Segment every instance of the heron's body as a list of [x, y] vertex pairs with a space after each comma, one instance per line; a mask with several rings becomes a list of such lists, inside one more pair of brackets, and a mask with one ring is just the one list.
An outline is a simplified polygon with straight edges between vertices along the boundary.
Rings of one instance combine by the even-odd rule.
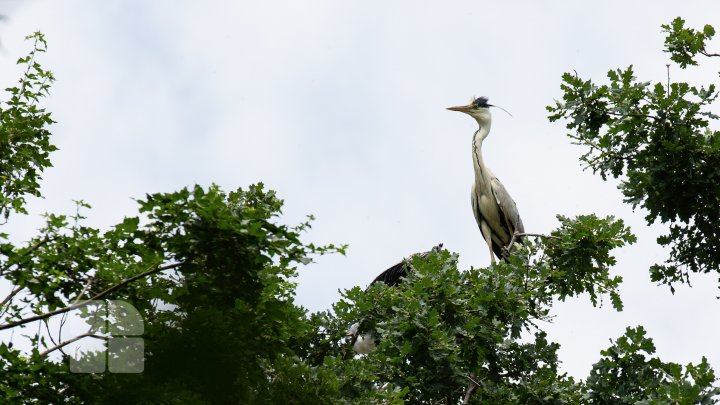
[[392, 266], [377, 276], [370, 284], [370, 286], [378, 282], [382, 282], [391, 287], [399, 284], [412, 268], [411, 264], [413, 259], [416, 257], [426, 260], [430, 254], [440, 252], [444, 243], [440, 243], [429, 251], [413, 254], [400, 262]]
[[[414, 254], [387, 269], [380, 274], [371, 282], [369, 287], [377, 283], [384, 283], [390, 287], [394, 287], [401, 283], [408, 274], [408, 272], [413, 271], [412, 263], [413, 259], [417, 257], [426, 261], [430, 254], [434, 252], [436, 253], [441, 251], [443, 244], [441, 243], [428, 251]], [[362, 324], [362, 320], [352, 325], [348, 330], [346, 334], [348, 337], [355, 352], [359, 354], [366, 354], [375, 348], [375, 337], [372, 332], [361, 335], [359, 333]]]
[[[471, 206], [477, 223], [489, 249], [491, 261], [495, 263], [495, 256], [501, 259], [505, 258], [508, 253], [506, 249], [512, 240], [513, 234], [518, 233], [524, 233], [524, 228], [515, 203], [503, 185], [485, 164], [483, 160], [482, 149], [483, 142], [490, 132], [491, 122], [491, 117], [486, 98], [480, 97], [467, 106], [448, 108], [452, 110], [464, 112], [472, 116], [478, 122], [479, 128], [474, 134], [472, 142], [472, 157], [475, 176], [471, 191]], [[515, 241], [521, 241], [520, 236]]]

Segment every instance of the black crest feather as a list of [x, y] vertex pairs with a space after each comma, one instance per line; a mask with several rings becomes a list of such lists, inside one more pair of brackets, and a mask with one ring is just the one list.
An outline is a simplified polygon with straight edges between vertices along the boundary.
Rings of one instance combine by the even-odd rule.
[[488, 102], [489, 99], [486, 97], [478, 97], [478, 98], [474, 100], [473, 104], [475, 107], [482, 108], [487, 108], [491, 106]]

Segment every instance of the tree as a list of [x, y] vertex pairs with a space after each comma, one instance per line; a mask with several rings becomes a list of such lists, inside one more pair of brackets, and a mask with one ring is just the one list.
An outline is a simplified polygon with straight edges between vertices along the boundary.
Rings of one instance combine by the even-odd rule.
[[[1, 303], [0, 329], [22, 329], [29, 325], [46, 327], [50, 333], [29, 332], [33, 350], [24, 353], [10, 344], [0, 344], [0, 363], [4, 369], [0, 381], [0, 403], [144, 402], [257, 402], [285, 397], [310, 398], [318, 391], [333, 389], [303, 384], [299, 380], [312, 370], [301, 362], [296, 362], [297, 340], [313, 331], [305, 310], [293, 304], [294, 277], [297, 265], [310, 262], [313, 255], [343, 251], [343, 247], [303, 244], [299, 238], [310, 222], [291, 227], [274, 222], [283, 202], [260, 184], [226, 194], [215, 186], [184, 189], [174, 193], [152, 194], [138, 201], [139, 213], [104, 231], [83, 225], [84, 211], [91, 207], [80, 201], [75, 215], [46, 214], [46, 224], [35, 238], [22, 245], [15, 245], [6, 234], [0, 235], [0, 276], [13, 287]], [[25, 213], [25, 196], [40, 195], [38, 181], [42, 170], [50, 165], [49, 154], [54, 150], [46, 126], [53, 120], [36, 102], [47, 93], [52, 77], [35, 59], [36, 54], [45, 51], [45, 38], [39, 32], [32, 36], [35, 45], [29, 56], [17, 62], [29, 66], [18, 86], [8, 90], [11, 96], [0, 114], [1, 124], [0, 165], [3, 175], [1, 209], [7, 221], [16, 213]], [[86, 306], [95, 300], [126, 300], [141, 312], [145, 324], [146, 366], [143, 374], [120, 374], [94, 375], [68, 372], [68, 355], [53, 361], [49, 356], [77, 337], [108, 339], [98, 330], [62, 339], [62, 326], [51, 332], [48, 320]], [[298, 380], [292, 388], [272, 389], [278, 383], [268, 377], [278, 373]]]
[[[690, 272], [720, 272], [720, 145], [720, 132], [711, 128], [711, 122], [720, 118], [709, 110], [718, 97], [714, 83], [698, 87], [682, 82], [664, 83], [639, 82], [634, 75], [633, 67], [608, 71], [609, 84], [599, 85], [569, 73], [563, 74], [563, 99], [548, 108], [551, 121], [568, 118], [569, 137], [590, 150], [580, 158], [586, 165], [605, 179], [609, 176], [622, 179], [620, 186], [626, 201], [634, 207], [640, 206], [648, 211], [646, 218], [649, 225], [658, 221], [669, 224], [669, 233], [658, 238], [658, 243], [670, 247], [670, 256], [664, 264], [655, 264], [650, 270], [652, 280], [666, 284], [674, 291], [673, 283], [690, 283]], [[696, 55], [719, 56], [706, 51], [705, 44], [716, 32], [708, 24], [700, 31], [684, 27], [684, 20], [678, 17], [671, 24], [661, 26], [666, 33], [665, 48], [671, 59], [684, 69], [697, 64]]]
[[[282, 200], [259, 184], [227, 193], [215, 186], [186, 188], [176, 192], [150, 194], [138, 201], [138, 213], [103, 231], [83, 224], [88, 205], [79, 201], [76, 214], [45, 214], [46, 224], [32, 240], [19, 244], [0, 233], [0, 277], [11, 288], [0, 304], [0, 330], [23, 330], [33, 347], [24, 351], [10, 343], [0, 344], [0, 400], [4, 403], [393, 403], [713, 403], [720, 393], [714, 375], [706, 360], [684, 367], [652, 357], [655, 348], [641, 326], [630, 328], [607, 349], [584, 382], [559, 371], [558, 344], [550, 341], [538, 321], [547, 320], [554, 300], [584, 295], [597, 307], [607, 298], [618, 312], [623, 308], [617, 288], [623, 279], [610, 273], [615, 261], [612, 250], [635, 242], [635, 237], [620, 219], [589, 214], [571, 218], [558, 215], [559, 227], [548, 235], [526, 235], [528, 240], [508, 260], [486, 268], [457, 269], [458, 255], [444, 249], [407, 262], [412, 270], [399, 286], [374, 285], [366, 291], [353, 287], [330, 310], [311, 314], [294, 303], [294, 275], [316, 255], [344, 252], [345, 246], [307, 244], [301, 240], [312, 219], [291, 227], [280, 222]], [[0, 167], [3, 179], [0, 209], [6, 222], [25, 212], [26, 196], [40, 195], [39, 179], [54, 148], [47, 127], [53, 120], [37, 103], [47, 92], [54, 76], [41, 68], [34, 55], [45, 51], [45, 38], [36, 32], [31, 55], [18, 61], [28, 67], [18, 86], [8, 89], [10, 100], [0, 107]], [[124, 300], [140, 312], [144, 326], [144, 370], [140, 373], [80, 373], [72, 370], [66, 345], [85, 339], [98, 339], [109, 348], [112, 336], [100, 327], [70, 337], [56, 321], [75, 309], [92, 321], [97, 317], [112, 321], [115, 313], [94, 311], [91, 306], [101, 300]], [[348, 326], [359, 321], [361, 332], [373, 332], [379, 342], [369, 355], [355, 356], [345, 336]], [[572, 98], [554, 110], [558, 117], [580, 103]], [[87, 351], [81, 360], [105, 359], [106, 351]], [[591, 118], [572, 115], [574, 122], [591, 122], [597, 110], [584, 108]], [[572, 93], [576, 77], [566, 75], [565, 89]], [[613, 162], [607, 150], [601, 159]]]

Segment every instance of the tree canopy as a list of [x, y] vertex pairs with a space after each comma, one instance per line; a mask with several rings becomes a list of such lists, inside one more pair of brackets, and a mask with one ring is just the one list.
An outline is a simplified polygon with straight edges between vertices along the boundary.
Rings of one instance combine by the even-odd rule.
[[[704, 356], [695, 364], [680, 365], [655, 358], [655, 346], [641, 325], [629, 327], [605, 349], [585, 380], [576, 379], [559, 370], [558, 344], [550, 341], [541, 323], [549, 318], [554, 301], [580, 296], [598, 307], [608, 302], [619, 312], [623, 307], [613, 250], [635, 243], [635, 237], [621, 219], [592, 213], [571, 218], [558, 214], [558, 227], [548, 235], [531, 237], [505, 261], [488, 267], [458, 269], [458, 254], [443, 249], [406, 261], [411, 270], [403, 282], [393, 287], [378, 283], [365, 290], [358, 287], [342, 292], [342, 299], [326, 311], [311, 313], [295, 303], [295, 276], [319, 254], [345, 254], [345, 245], [316, 245], [302, 241], [314, 218], [293, 226], [282, 223], [283, 201], [260, 183], [226, 193], [216, 185], [188, 187], [175, 192], [149, 194], [137, 201], [137, 212], [104, 230], [85, 225], [85, 213], [92, 208], [80, 200], [74, 214], [45, 213], [45, 224], [30, 241], [19, 243], [0, 232], [0, 278], [7, 291], [0, 303], [0, 330], [12, 330], [29, 337], [30, 350], [10, 342], [0, 343], [0, 401], [4, 403], [155, 403], [182, 404], [249, 403], [555, 403], [715, 403], [720, 393], [715, 375]], [[651, 280], [669, 283], [686, 280], [690, 271], [718, 271], [718, 134], [709, 127], [717, 117], [707, 110], [717, 95], [712, 85], [698, 88], [682, 83], [661, 84], [637, 83], [630, 68], [610, 71], [608, 85], [596, 85], [573, 74], [563, 75], [563, 100], [550, 107], [551, 120], [568, 119], [569, 137], [590, 149], [580, 159], [603, 177], [620, 177], [627, 202], [648, 209], [648, 222], [670, 222], [670, 233], [657, 241], [671, 247], [669, 261], [651, 268]], [[0, 210], [6, 223], [27, 212], [26, 198], [41, 195], [40, 176], [52, 163], [51, 115], [38, 105], [54, 79], [36, 59], [47, 48], [43, 34], [35, 33], [31, 53], [17, 62], [27, 67], [17, 86], [7, 89], [8, 100], [0, 105]], [[106, 350], [84, 351], [83, 359], [112, 358], [112, 334], [101, 328], [63, 334], [63, 324], [52, 323], [74, 311], [91, 320], [90, 305], [105, 300], [123, 300], [138, 310], [143, 322], [144, 364], [141, 373], [84, 373], [72, 369], [68, 345], [88, 338], [102, 341]], [[704, 43], [715, 34], [711, 26], [699, 32], [685, 27], [679, 18], [666, 27], [666, 49], [681, 67], [693, 65], [698, 54], [709, 56]], [[354, 322], [377, 339], [377, 347], [367, 355], [355, 355], [345, 333]], [[106, 322], [118, 320], [109, 312], [103, 315]]]
[[[720, 133], [710, 125], [719, 118], [710, 108], [719, 96], [713, 83], [698, 86], [682, 82], [662, 82], [638, 81], [631, 66], [624, 69], [610, 70], [607, 75], [610, 83], [599, 85], [579, 77], [578, 73], [565, 73], [562, 78], [563, 99], [548, 108], [551, 121], [567, 119], [568, 136], [577, 143], [590, 148], [581, 158], [582, 162], [605, 179], [610, 176], [622, 179], [620, 187], [627, 203], [647, 209], [646, 219], [649, 225], [658, 221], [669, 224], [669, 232], [658, 238], [657, 243], [670, 247], [670, 257], [663, 263], [654, 265], [650, 270], [652, 280], [669, 285], [674, 292], [673, 283], [690, 282], [690, 273], [720, 272], [720, 138]], [[677, 18], [670, 24], [661, 26], [666, 33], [665, 50], [682, 69], [695, 65], [697, 55], [720, 56], [706, 51], [706, 43], [716, 32], [708, 24], [700, 31], [684, 27], [684, 20]]]

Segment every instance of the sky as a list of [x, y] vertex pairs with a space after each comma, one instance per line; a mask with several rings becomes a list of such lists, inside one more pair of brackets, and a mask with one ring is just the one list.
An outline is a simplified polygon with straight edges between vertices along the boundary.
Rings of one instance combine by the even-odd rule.
[[[73, 213], [73, 200], [83, 199], [94, 207], [87, 213], [89, 225], [105, 228], [138, 211], [134, 199], [149, 193], [174, 191], [184, 186], [218, 184], [227, 191], [262, 181], [286, 200], [282, 222], [296, 225], [310, 213], [317, 218], [305, 241], [350, 244], [347, 256], [324, 256], [299, 271], [297, 302], [312, 311], [329, 309], [344, 289], [367, 285], [378, 273], [412, 253], [428, 250], [439, 242], [460, 255], [460, 268], [487, 266], [490, 258], [470, 209], [470, 186], [474, 178], [469, 148], [476, 124], [471, 117], [444, 109], [483, 95], [512, 113], [511, 117], [497, 110], [484, 149], [485, 161], [514, 197], [528, 233], [548, 233], [558, 225], [555, 215], [599, 214], [622, 218], [638, 237], [638, 243], [615, 252], [618, 262], [613, 272], [625, 278], [620, 290], [626, 309], [618, 314], [608, 305], [594, 309], [585, 296], [554, 305], [554, 321], [543, 325], [551, 340], [561, 343], [562, 370], [583, 379], [605, 348], [629, 326], [644, 325], [664, 362], [698, 363], [703, 355], [720, 372], [718, 278], [693, 276], [693, 288], [679, 286], [675, 294], [649, 280], [648, 267], [667, 258], [667, 251], [654, 243], [666, 226], [645, 224], [644, 213], [623, 203], [616, 181], [605, 182], [579, 165], [583, 149], [570, 143], [562, 123], [549, 123], [545, 107], [560, 97], [560, 76], [569, 70], [602, 83], [608, 70], [633, 65], [639, 79], [666, 82], [669, 59], [662, 51], [663, 36], [660, 26], [681, 15], [693, 27], [720, 21], [720, 5], [712, 1], [605, 1], [601, 5], [568, 1], [533, 2], [440, 1], [268, 1], [260, 2], [184, 1], [0, 0], [0, 78], [4, 89], [20, 77], [14, 62], [31, 48], [24, 37], [39, 29], [46, 35], [50, 48], [39, 61], [58, 78], [44, 106], [53, 113], [54, 166], [44, 174], [43, 198], [30, 201], [31, 215], [6, 225], [16, 240], [28, 240], [40, 225], [42, 212]], [[715, 81], [720, 65], [712, 59], [702, 67], [685, 70], [670, 65], [671, 80], [700, 84]]]

